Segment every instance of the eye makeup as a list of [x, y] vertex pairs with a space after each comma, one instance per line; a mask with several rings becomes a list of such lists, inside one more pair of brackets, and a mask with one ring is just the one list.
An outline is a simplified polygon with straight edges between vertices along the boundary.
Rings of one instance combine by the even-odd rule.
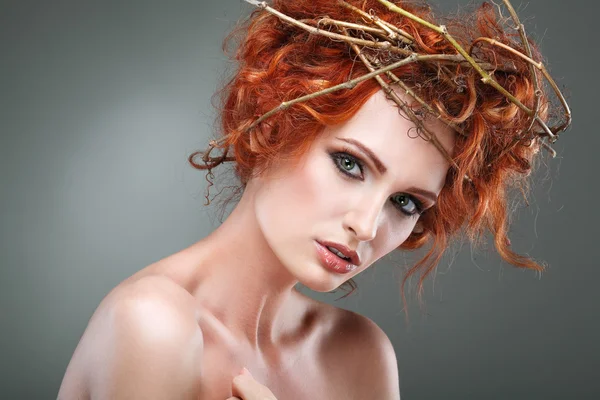
[[[366, 167], [361, 157], [348, 147], [344, 147], [341, 151], [334, 151], [329, 154], [332, 159], [337, 170], [348, 178], [361, 181], [364, 179], [363, 175], [365, 171]], [[408, 216], [420, 215], [425, 211], [423, 203], [416, 197], [408, 193], [401, 192], [390, 196], [390, 199], [397, 209], [404, 214]], [[345, 160], [354, 163], [358, 168], [361, 175], [359, 176], [349, 172], [349, 170], [343, 167], [341, 163]], [[408, 199], [409, 203], [407, 205], [413, 204], [407, 209], [405, 205], [401, 205], [393, 199], [404, 196], [404, 199]], [[353, 166], [350, 170], [354, 170]]]

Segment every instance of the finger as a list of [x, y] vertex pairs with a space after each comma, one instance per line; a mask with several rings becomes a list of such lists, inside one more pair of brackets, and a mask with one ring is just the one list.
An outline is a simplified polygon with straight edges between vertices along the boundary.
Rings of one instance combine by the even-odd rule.
[[255, 379], [248, 375], [238, 375], [234, 377], [232, 387], [232, 394], [246, 400], [252, 400], [275, 399], [274, 394], [265, 386], [256, 381]]
[[239, 398], [239, 397], [230, 397], [225, 400], [244, 400]]

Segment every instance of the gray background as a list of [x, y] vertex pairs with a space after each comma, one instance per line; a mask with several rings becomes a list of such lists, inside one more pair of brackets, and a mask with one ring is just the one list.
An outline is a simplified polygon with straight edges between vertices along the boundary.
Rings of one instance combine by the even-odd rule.
[[[223, 36], [250, 8], [237, 0], [219, 1], [47, 1], [17, 0], [0, 3], [0, 254], [0, 399], [54, 399], [73, 351], [95, 307], [110, 289], [139, 269], [202, 238], [218, 224], [216, 207], [204, 207], [205, 175], [188, 167], [186, 157], [194, 150], [206, 147], [216, 112], [209, 102], [227, 64], [220, 48]], [[402, 276], [400, 266], [414, 258], [398, 254], [357, 276], [358, 293], [337, 302], [344, 292], [321, 294], [302, 289], [314, 297], [368, 316], [386, 331], [397, 350], [403, 399], [600, 399], [599, 302], [596, 254], [600, 215], [597, 204], [600, 139], [596, 129], [597, 64], [597, 3], [583, 0], [567, 1], [532, 0], [527, 3], [514, 2], [532, 37], [540, 42], [551, 71], [569, 98], [575, 121], [555, 146], [559, 156], [538, 174], [531, 207], [521, 207], [511, 233], [515, 248], [549, 264], [549, 271], [541, 277], [501, 263], [492, 246], [473, 252], [468, 244], [444, 259], [435, 278], [426, 284], [426, 309], [421, 312], [411, 291], [410, 304], [411, 326], [405, 323], [396, 281]], [[442, 8], [454, 12], [458, 2], [445, 0]]]

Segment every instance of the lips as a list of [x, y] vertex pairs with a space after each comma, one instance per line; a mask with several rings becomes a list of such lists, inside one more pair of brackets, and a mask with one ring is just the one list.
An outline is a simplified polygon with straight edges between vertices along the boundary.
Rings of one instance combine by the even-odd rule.
[[334, 242], [322, 241], [318, 241], [321, 245], [335, 249], [345, 256], [351, 264], [358, 266], [360, 265], [360, 258], [357, 252], [351, 249], [344, 245]]
[[329, 247], [324, 245], [319, 242], [315, 240], [314, 242], [315, 244], [316, 254], [322, 265], [326, 269], [334, 273], [339, 274], [346, 274], [351, 272], [355, 270], [357, 266], [348, 261], [336, 254], [337, 250], [329, 250]]

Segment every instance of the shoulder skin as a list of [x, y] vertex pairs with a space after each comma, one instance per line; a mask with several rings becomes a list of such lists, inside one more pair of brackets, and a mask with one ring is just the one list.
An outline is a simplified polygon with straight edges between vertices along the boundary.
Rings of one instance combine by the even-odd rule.
[[131, 283], [117, 286], [102, 301], [92, 316], [68, 366], [58, 396], [60, 400], [89, 398], [98, 399], [162, 399], [167, 398], [190, 399], [195, 398], [200, 380], [203, 339], [201, 330], [197, 323], [194, 300], [193, 296], [167, 277], [159, 276], [147, 276]]

